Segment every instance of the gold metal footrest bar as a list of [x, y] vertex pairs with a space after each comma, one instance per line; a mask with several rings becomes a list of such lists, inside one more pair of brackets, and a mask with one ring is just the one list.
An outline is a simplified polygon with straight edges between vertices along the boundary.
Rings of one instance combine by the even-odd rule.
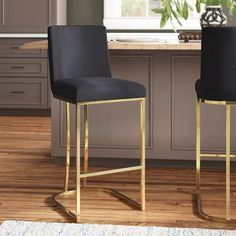
[[197, 208], [199, 216], [204, 219], [211, 221], [222, 223], [229, 223], [236, 224], [236, 220], [232, 220], [228, 221], [224, 218], [211, 216], [205, 213], [202, 209], [202, 203], [201, 194], [200, 192], [196, 192], [195, 194], [196, 198]]
[[[101, 190], [112, 195], [118, 199], [121, 200], [127, 205], [133, 208], [134, 209], [139, 209], [141, 208], [141, 204], [137, 202], [126, 196], [118, 191], [114, 189], [101, 187], [95, 186], [86, 186], [86, 189], [90, 188], [95, 189]], [[60, 203], [57, 199], [59, 197], [64, 198], [62, 197], [66, 197], [77, 194], [76, 193], [76, 190], [69, 190], [71, 191], [64, 192], [64, 191], [53, 195], [51, 198], [52, 203], [56, 205], [58, 207], [66, 214], [70, 217], [76, 222], [77, 220], [77, 218], [75, 214], [70, 210]]]
[[142, 166], [135, 166], [133, 167], [129, 167], [116, 169], [103, 171], [89, 173], [83, 174], [80, 175], [80, 178], [85, 178], [98, 176], [112, 174], [131, 171], [141, 170], [142, 168]]
[[[221, 157], [219, 158], [223, 157], [222, 158], [226, 157], [226, 154], [220, 154], [206, 153], [201, 153], [200, 156], [203, 157]], [[236, 155], [234, 154], [230, 154], [230, 157], [234, 157], [232, 158], [236, 157]]]

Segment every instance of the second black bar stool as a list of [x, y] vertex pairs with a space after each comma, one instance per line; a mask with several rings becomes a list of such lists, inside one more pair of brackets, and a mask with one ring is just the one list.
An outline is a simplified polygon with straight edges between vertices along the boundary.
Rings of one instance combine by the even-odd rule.
[[[197, 201], [199, 214], [206, 219], [218, 221], [226, 221], [223, 219], [211, 216], [203, 212], [202, 207], [200, 181], [200, 168], [201, 170], [200, 161], [201, 157], [205, 157], [226, 158], [226, 219], [227, 221], [231, 220], [231, 215], [230, 208], [231, 203], [230, 180], [230, 157], [236, 157], [236, 155], [231, 154], [230, 149], [230, 118], [231, 106], [236, 104], [236, 27], [205, 27], [202, 32], [202, 42], [201, 65], [201, 78], [197, 80], [195, 86], [197, 95], [196, 112], [196, 173], [197, 195]], [[225, 154], [201, 153], [200, 132], [200, 104], [202, 103], [216, 105], [223, 105], [226, 109], [226, 147]]]

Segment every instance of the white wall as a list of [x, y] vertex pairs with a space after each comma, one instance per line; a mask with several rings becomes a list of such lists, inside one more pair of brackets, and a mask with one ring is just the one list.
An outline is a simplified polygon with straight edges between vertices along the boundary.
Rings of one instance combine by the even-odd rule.
[[[68, 23], [71, 24], [102, 24], [103, 20], [103, 0], [67, 0], [68, 10]], [[236, 14], [232, 17], [228, 17], [228, 25], [232, 26], [236, 26]]]

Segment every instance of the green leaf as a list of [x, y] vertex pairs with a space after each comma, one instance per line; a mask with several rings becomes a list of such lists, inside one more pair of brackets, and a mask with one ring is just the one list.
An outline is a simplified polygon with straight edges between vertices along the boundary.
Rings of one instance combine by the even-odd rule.
[[180, 26], [182, 26], [182, 24], [179, 19], [178, 15], [171, 6], [171, 11], [174, 17]]
[[171, 4], [172, 0], [163, 0], [163, 3], [162, 3], [164, 7], [165, 7]]
[[[220, 4], [220, 0], [206, 0], [206, 5], [219, 5]], [[224, 2], [225, 0], [222, 1]]]
[[183, 16], [185, 20], [187, 20], [189, 15], [188, 9], [188, 5], [186, 1], [187, 0], [184, 1], [183, 10]]
[[229, 10], [229, 15], [232, 15], [233, 14], [234, 4], [232, 0], [226, 0], [226, 5]]
[[169, 15], [167, 14], [163, 14], [161, 18], [160, 25], [161, 28], [163, 28], [169, 19]]
[[201, 8], [201, 4], [200, 0], [197, 0], [196, 2], [196, 6], [195, 4], [197, 12], [200, 13]]
[[178, 14], [182, 17], [183, 17], [183, 14], [181, 6], [179, 1], [177, 0], [175, 3], [176, 9]]
[[154, 8], [156, 9], [152, 9], [152, 11], [158, 14], [162, 14], [163, 10], [164, 9]]
[[166, 8], [168, 15], [171, 15], [171, 5], [168, 5]]

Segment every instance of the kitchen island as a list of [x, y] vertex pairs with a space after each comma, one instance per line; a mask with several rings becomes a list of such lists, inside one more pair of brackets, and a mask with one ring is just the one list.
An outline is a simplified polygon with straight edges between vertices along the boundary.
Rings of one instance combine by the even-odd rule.
[[[201, 47], [200, 43], [164, 42], [121, 42], [113, 41], [108, 43], [110, 55], [112, 71], [115, 78], [122, 78], [136, 81], [145, 85], [148, 93], [147, 98], [146, 140], [147, 150], [147, 158], [154, 159], [174, 159], [191, 160], [195, 159], [195, 101], [196, 99], [194, 86], [196, 81], [200, 76], [200, 51]], [[138, 105], [133, 104], [108, 104], [92, 106], [88, 109], [91, 114], [90, 127], [90, 151], [89, 155], [93, 157], [122, 158], [139, 158], [139, 132], [138, 134], [139, 120], [137, 119]], [[212, 106], [205, 110], [203, 105], [202, 125], [203, 143], [203, 148], [209, 151], [220, 150], [224, 150], [222, 133], [224, 133], [224, 112], [222, 112], [223, 107]], [[65, 156], [65, 128], [64, 103], [52, 98], [52, 156]], [[47, 41], [28, 43], [23, 48], [47, 48]], [[72, 127], [72, 143], [74, 143], [75, 132]], [[75, 124], [74, 115], [72, 115], [72, 124]], [[74, 156], [74, 150], [72, 147], [72, 152]]]

